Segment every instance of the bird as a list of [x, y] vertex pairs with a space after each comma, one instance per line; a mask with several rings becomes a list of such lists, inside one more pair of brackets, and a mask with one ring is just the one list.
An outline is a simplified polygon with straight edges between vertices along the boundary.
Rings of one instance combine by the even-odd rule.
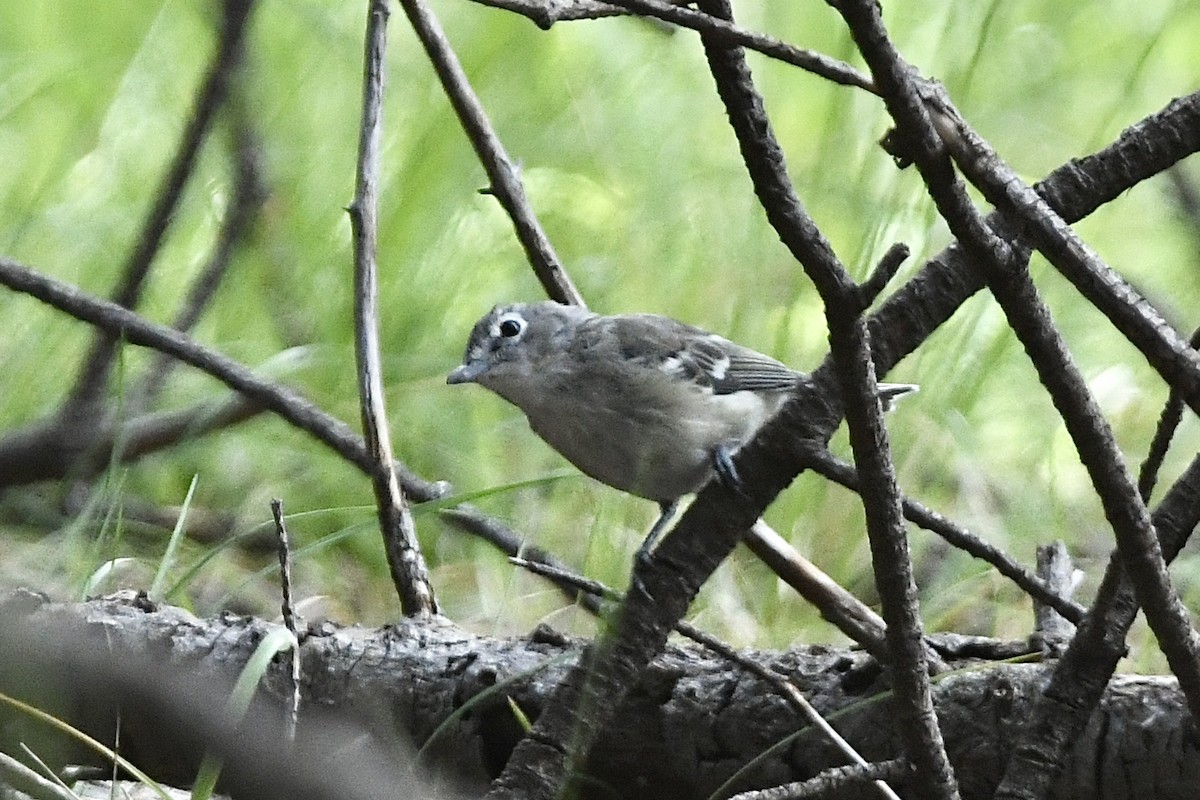
[[[698, 491], [715, 476], [732, 489], [741, 487], [732, 457], [784, 404], [807, 376], [764, 354], [684, 322], [651, 313], [600, 315], [581, 306], [548, 301], [498, 305], [480, 319], [471, 331], [461, 365], [448, 374], [447, 384], [477, 383], [522, 410], [535, 433], [582, 472], [611, 487], [658, 503], [661, 514], [639, 549], [639, 557], [647, 557], [675, 513], [682, 498]], [[895, 397], [917, 390], [916, 385], [879, 383], [879, 395], [886, 409]]]

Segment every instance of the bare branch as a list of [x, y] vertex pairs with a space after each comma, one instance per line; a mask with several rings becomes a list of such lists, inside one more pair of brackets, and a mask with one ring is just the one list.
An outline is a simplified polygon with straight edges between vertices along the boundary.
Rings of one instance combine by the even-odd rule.
[[[231, 73], [238, 65], [246, 27], [254, 5], [253, 0], [225, 0], [219, 45], [204, 81], [198, 90], [189, 122], [181, 137], [180, 144], [142, 229], [137, 243], [122, 271], [122, 280], [112, 296], [114, 302], [129, 309], [137, 305], [150, 268], [172, 219], [184, 187], [191, 176], [198, 153], [211, 128], [213, 119], [224, 98]], [[83, 368], [70, 394], [64, 413], [75, 414], [71, 409], [85, 409], [97, 405], [105, 390], [117, 340], [109, 334], [99, 331], [83, 361]]]
[[549, 297], [562, 303], [585, 305], [582, 297], [562, 265], [550, 241], [541, 227], [524, 191], [518, 169], [509, 157], [493, 128], [481, 103], [472, 88], [437, 19], [422, 0], [399, 0], [431, 60], [450, 101], [490, 180], [489, 192], [495, 196], [512, 220], [518, 238], [525, 250], [529, 262]]
[[[1066, 763], [1073, 744], [1083, 732], [1126, 650], [1125, 637], [1138, 611], [1136, 595], [1119, 557], [1114, 556], [1109, 562], [1089, 612], [1081, 623], [1033, 710], [1027, 733], [1017, 745], [996, 796], [1007, 798], [1043, 798], [1053, 780]], [[1153, 522], [1167, 560], [1174, 559], [1200, 520], [1200, 458], [1196, 458], [1154, 511]]]
[[[1139, 470], [1138, 483], [1138, 490], [1143, 502], [1149, 503], [1160, 470], [1175, 432], [1182, 421], [1184, 405], [1182, 393], [1173, 386], [1169, 391], [1167, 400], [1162, 411], [1146, 457]], [[1196, 329], [1188, 343], [1193, 349], [1200, 348], [1200, 329]]]
[[[1082, 619], [1086, 611], [1083, 607], [1056, 593], [1047, 584], [1005, 553], [918, 502], [906, 497], [901, 497], [904, 516], [912, 522], [936, 534], [952, 545], [989, 564], [1036, 600], [1046, 604], [1075, 624]], [[805, 467], [854, 491], [858, 491], [859, 480], [854, 468], [822, 448], [806, 455]]]
[[355, 346], [360, 407], [367, 451], [372, 463], [370, 471], [389, 570], [405, 616], [428, 616], [437, 613], [437, 604], [416, 533], [414, 521], [396, 475], [385, 404], [379, 341], [379, 317], [376, 254], [377, 247], [378, 185], [387, 22], [390, 13], [387, 0], [369, 0], [365, 41], [362, 113], [354, 200], [347, 209], [350, 217], [354, 247]]

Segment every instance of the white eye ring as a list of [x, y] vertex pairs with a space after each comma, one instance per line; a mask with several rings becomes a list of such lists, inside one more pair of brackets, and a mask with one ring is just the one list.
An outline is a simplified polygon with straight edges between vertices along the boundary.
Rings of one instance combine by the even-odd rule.
[[510, 312], [500, 317], [497, 321], [494, 328], [494, 335], [500, 338], [509, 339], [514, 339], [519, 338], [524, 331], [527, 325], [526, 320], [519, 314], [515, 312]]

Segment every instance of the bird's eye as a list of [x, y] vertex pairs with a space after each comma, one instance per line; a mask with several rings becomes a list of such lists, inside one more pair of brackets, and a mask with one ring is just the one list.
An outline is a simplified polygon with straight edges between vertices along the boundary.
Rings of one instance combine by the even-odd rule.
[[507, 338], [513, 338], [518, 336], [523, 330], [525, 326], [524, 320], [518, 317], [508, 317], [503, 319], [499, 322], [498, 329], [500, 336]]

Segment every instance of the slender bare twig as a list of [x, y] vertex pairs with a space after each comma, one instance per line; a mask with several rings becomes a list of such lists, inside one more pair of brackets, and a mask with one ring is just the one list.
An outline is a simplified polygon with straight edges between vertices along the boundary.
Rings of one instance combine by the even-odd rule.
[[270, 506], [275, 525], [277, 546], [277, 553], [280, 566], [281, 608], [282, 618], [285, 626], [294, 636], [298, 635], [296, 625], [296, 617], [292, 593], [292, 566], [290, 540], [285, 521], [282, 499], [271, 499]]
[[[37, 273], [6, 257], [0, 256], [0, 282], [12, 289], [26, 293], [78, 319], [89, 323], [113, 336], [120, 336], [131, 344], [148, 347], [164, 352], [216, 378], [246, 397], [251, 404], [269, 408], [289, 423], [309, 433], [369, 475], [372, 464], [360, 437], [345, 423], [331, 417], [290, 389], [257, 377], [251, 369], [197, 343], [187, 335], [167, 326], [144, 319], [134, 312], [113, 302], [93, 297], [75, 287]], [[431, 496], [437, 492], [430, 487]]]
[[[136, 245], [122, 271], [121, 281], [113, 295], [113, 302], [131, 309], [137, 304], [154, 258], [158, 252], [185, 186], [193, 171], [197, 155], [211, 128], [213, 119], [224, 98], [230, 75], [239, 63], [245, 30], [254, 5], [253, 0], [225, 0], [219, 44], [206, 77], [198, 90], [188, 124], [181, 137], [180, 144], [146, 219]], [[105, 390], [118, 339], [102, 329], [97, 334], [83, 362], [83, 366], [66, 404], [63, 414], [77, 415], [98, 404]]]
[[549, 297], [562, 303], [584, 305], [583, 299], [562, 265], [549, 239], [541, 227], [525, 193], [518, 169], [508, 155], [493, 128], [481, 103], [472, 88], [436, 17], [422, 0], [399, 0], [429, 57], [453, 107], [489, 178], [489, 193], [494, 195], [512, 220], [518, 238], [525, 250], [529, 262]]
[[387, 22], [390, 13], [387, 0], [368, 0], [364, 69], [363, 107], [354, 199], [347, 210], [350, 216], [354, 246], [355, 345], [360, 406], [367, 450], [372, 463], [371, 474], [388, 565], [405, 617], [436, 615], [437, 606], [411, 513], [396, 476], [385, 405], [379, 342], [379, 315], [376, 258], [377, 243], [378, 185]]
[[556, 22], [599, 18], [628, 14], [635, 14], [663, 21], [722, 39], [729, 45], [738, 45], [800, 68], [838, 84], [860, 88], [875, 93], [870, 77], [846, 63], [823, 54], [789, 44], [761, 32], [749, 30], [684, 5], [656, 0], [612, 0], [606, 3], [595, 0], [474, 0], [482, 5], [504, 9], [527, 17], [546, 30]]
[[888, 282], [894, 277], [905, 260], [909, 257], [910, 251], [906, 244], [898, 243], [891, 246], [886, 252], [867, 279], [857, 287], [858, 301], [863, 311], [871, 306], [882, 292]]
[[[1080, 573], [1076, 569], [1064, 542], [1057, 541], [1037, 548], [1037, 562], [1038, 576], [1060, 596], [1069, 598], [1076, 587]], [[1052, 607], [1035, 599], [1034, 606], [1035, 619], [1034, 641], [1039, 642], [1045, 657], [1056, 658], [1061, 654], [1075, 631], [1075, 625]]]
[[869, 76], [841, 61], [817, 52], [793, 46], [761, 33], [742, 28], [734, 23], [688, 7], [659, 0], [609, 0], [612, 4], [644, 16], [662, 20], [705, 34], [713, 40], [732, 46], [741, 46], [795, 66], [838, 84], [864, 89], [872, 93], [876, 91]]
[[[906, 519], [938, 535], [950, 544], [987, 563], [1037, 600], [1049, 606], [1073, 623], [1078, 623], [1087, 611], [1083, 607], [1056, 593], [1044, 582], [1008, 555], [924, 505], [907, 497], [902, 497], [902, 506]], [[854, 491], [858, 490], [858, 477], [853, 467], [837, 458], [826, 449], [815, 449], [806, 454], [805, 467]]]
[[822, 616], [882, 663], [887, 663], [889, 659], [885, 640], [886, 626], [882, 618], [797, 551], [781, 536], [760, 519], [756, 522], [745, 538], [745, 545], [774, 572], [820, 612]]
[[[1148, 503], [1175, 432], [1182, 421], [1184, 404], [1182, 393], [1173, 386], [1169, 391], [1146, 456], [1139, 470], [1138, 483], [1138, 491], [1144, 503]], [[1188, 343], [1193, 349], [1200, 348], [1200, 329], [1196, 329]]]
[[285, 627], [291, 635], [293, 644], [290, 654], [291, 701], [288, 715], [286, 735], [288, 743], [295, 740], [300, 705], [301, 681], [301, 661], [299, 649], [299, 636], [296, 625], [296, 617], [292, 595], [292, 569], [291, 548], [283, 511], [283, 500], [277, 498], [271, 500], [270, 507], [275, 525], [277, 544], [277, 552], [280, 565], [281, 607], [282, 617]]

